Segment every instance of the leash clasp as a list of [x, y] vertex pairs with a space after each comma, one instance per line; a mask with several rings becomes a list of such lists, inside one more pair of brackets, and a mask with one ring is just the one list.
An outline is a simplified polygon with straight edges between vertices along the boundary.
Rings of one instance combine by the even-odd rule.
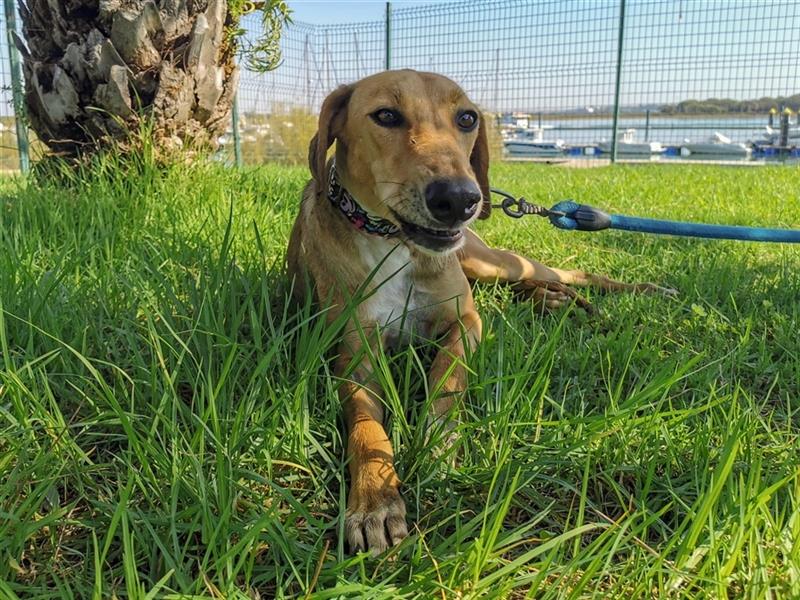
[[498, 204], [493, 204], [492, 207], [502, 209], [507, 216], [518, 219], [526, 215], [532, 215], [557, 218], [565, 216], [565, 213], [557, 210], [547, 209], [546, 207], [528, 202], [524, 197], [516, 198], [512, 194], [496, 188], [491, 188], [490, 191], [495, 194], [502, 196], [503, 200]]

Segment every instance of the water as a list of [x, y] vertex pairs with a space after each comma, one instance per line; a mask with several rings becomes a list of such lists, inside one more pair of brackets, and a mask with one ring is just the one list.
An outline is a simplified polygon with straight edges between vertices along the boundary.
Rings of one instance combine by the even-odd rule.
[[[665, 145], [679, 145], [688, 139], [693, 142], [707, 141], [716, 131], [736, 142], [748, 142], [760, 140], [766, 132], [767, 119], [763, 117], [725, 118], [719, 117], [689, 118], [658, 116], [651, 116], [648, 141], [660, 142]], [[543, 115], [541, 123], [546, 128], [545, 139], [561, 139], [570, 145], [584, 145], [611, 139], [612, 121], [611, 116], [592, 117], [571, 117]], [[636, 129], [635, 140], [645, 141], [646, 116], [635, 116], [621, 115], [617, 127], [621, 131], [631, 128]], [[538, 119], [534, 118], [529, 121], [530, 126], [538, 126]], [[777, 118], [773, 129], [778, 130]]]
[[[653, 155], [653, 160], [666, 160], [679, 158], [678, 146], [686, 142], [706, 142], [717, 132], [726, 136], [736, 143], [764, 142], [768, 120], [764, 116], [730, 117], [687, 117], [650, 115], [648, 133], [645, 115], [623, 115], [618, 120], [618, 139], [622, 139], [622, 132], [628, 129], [636, 129], [633, 140], [639, 142], [647, 141], [660, 143], [671, 150], [663, 155]], [[602, 141], [610, 141], [613, 120], [610, 115], [594, 116], [554, 115], [542, 115], [541, 124], [545, 129], [543, 137], [546, 141], [561, 139], [569, 146], [590, 146]], [[794, 156], [767, 156], [757, 151], [750, 157], [741, 157], [704, 155], [691, 157], [700, 160], [787, 160], [797, 162], [796, 150]], [[535, 116], [528, 121], [531, 128], [539, 125], [539, 119]], [[776, 133], [780, 127], [776, 117], [772, 128]], [[623, 158], [647, 158], [643, 156], [624, 155]], [[608, 154], [598, 154], [598, 158], [608, 158]], [[790, 126], [794, 129], [797, 125], [793, 118]], [[570, 154], [574, 155], [575, 149]]]

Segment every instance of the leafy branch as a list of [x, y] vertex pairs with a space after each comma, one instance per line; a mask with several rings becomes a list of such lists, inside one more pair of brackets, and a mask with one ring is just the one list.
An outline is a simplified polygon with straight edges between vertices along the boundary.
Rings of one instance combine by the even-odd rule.
[[[279, 66], [281, 62], [280, 38], [283, 30], [283, 26], [291, 23], [291, 10], [285, 0], [270, 0], [262, 1], [240, 0], [230, 0], [228, 12], [236, 26], [232, 31], [232, 36], [239, 44], [241, 53], [245, 60], [245, 67], [249, 70], [262, 73], [273, 70]], [[262, 14], [262, 32], [254, 39], [248, 39], [247, 31], [239, 25], [242, 17], [257, 11]]]

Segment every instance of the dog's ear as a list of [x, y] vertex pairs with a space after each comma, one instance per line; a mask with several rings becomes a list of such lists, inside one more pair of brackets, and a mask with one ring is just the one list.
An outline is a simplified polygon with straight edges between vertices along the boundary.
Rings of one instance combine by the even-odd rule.
[[317, 133], [312, 137], [309, 147], [308, 162], [312, 176], [317, 183], [317, 189], [321, 191], [325, 190], [326, 179], [325, 168], [327, 151], [341, 132], [344, 124], [346, 108], [352, 92], [352, 86], [342, 85], [329, 94], [324, 101], [320, 112]]
[[470, 158], [470, 164], [478, 183], [483, 199], [479, 218], [484, 219], [489, 218], [491, 211], [491, 204], [490, 187], [488, 178], [489, 158], [489, 152], [487, 128], [482, 113], [479, 118], [478, 136], [471, 153]]

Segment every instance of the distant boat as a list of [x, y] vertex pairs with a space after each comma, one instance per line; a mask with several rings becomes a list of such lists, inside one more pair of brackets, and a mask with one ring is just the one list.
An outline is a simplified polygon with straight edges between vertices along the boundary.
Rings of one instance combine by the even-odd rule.
[[544, 140], [544, 128], [540, 127], [520, 129], [513, 130], [503, 141], [503, 145], [507, 154], [514, 156], [555, 156], [563, 154], [566, 150], [566, 146], [563, 140], [559, 139], [553, 140]]
[[[766, 126], [766, 131], [762, 139], [755, 142], [759, 145], [776, 145], [780, 143], [780, 132], [775, 130], [771, 126]], [[800, 144], [800, 127], [796, 126], [797, 127], [790, 127], [788, 131], [788, 141], [789, 145]]]
[[708, 141], [692, 143], [687, 140], [681, 145], [680, 152], [681, 156], [686, 157], [694, 155], [705, 155], [719, 157], [735, 157], [744, 158], [750, 156], [751, 152], [751, 148], [742, 143], [735, 143], [729, 138], [718, 132], [715, 132]]
[[[628, 155], [647, 155], [664, 153], [664, 149], [661, 143], [657, 142], [652, 142], [636, 141], [635, 138], [636, 129], [627, 129], [617, 141], [617, 154]], [[607, 153], [611, 153], [612, 149], [612, 142], [603, 139], [596, 144], [600, 152]]]

